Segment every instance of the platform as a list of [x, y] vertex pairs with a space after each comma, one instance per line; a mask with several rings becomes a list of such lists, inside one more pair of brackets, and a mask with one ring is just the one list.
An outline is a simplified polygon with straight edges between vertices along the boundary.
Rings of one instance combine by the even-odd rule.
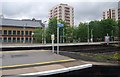
[[0, 57], [1, 60], [0, 60], [2, 64], [0, 67], [1, 70], [0, 71], [1, 75], [8, 76], [13, 76], [11, 77], [16, 76], [14, 77], [21, 75], [19, 76], [28, 75], [47, 75], [60, 73], [67, 72], [75, 70], [82, 69], [90, 67], [92, 67], [92, 64], [85, 63], [80, 61], [75, 61], [77, 60], [68, 57], [57, 54], [51, 52], [51, 50], [21, 50], [17, 51], [7, 51], [0, 53], [1, 56]]

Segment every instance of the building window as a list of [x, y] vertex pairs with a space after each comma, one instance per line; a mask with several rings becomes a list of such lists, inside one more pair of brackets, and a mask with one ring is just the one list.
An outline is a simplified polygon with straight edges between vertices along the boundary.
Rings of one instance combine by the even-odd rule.
[[29, 43], [28, 38], [25, 39], [27, 43], [28, 41]]
[[24, 31], [22, 31], [21, 34], [24, 35]]
[[2, 42], [2, 38], [0, 38], [0, 44]]
[[7, 35], [7, 30], [4, 30], [4, 35]]
[[59, 8], [62, 8], [62, 6], [59, 6]]
[[32, 31], [31, 32], [30, 30], [29, 35], [32, 35]]
[[11, 42], [11, 38], [8, 38], [8, 42]]
[[2, 35], [2, 30], [0, 30], [0, 35]]
[[13, 42], [16, 42], [16, 38], [13, 38]]
[[24, 40], [24, 38], [21, 38], [21, 42], [25, 41]]
[[17, 42], [20, 42], [20, 38], [17, 38]]
[[32, 38], [29, 38], [29, 42], [33, 41], [32, 40]]
[[28, 31], [25, 31], [25, 35], [28, 35]]
[[12, 31], [10, 29], [8, 32], [8, 35], [12, 35]]
[[20, 35], [20, 31], [17, 31], [17, 35]]
[[16, 31], [14, 29], [13, 34], [14, 35], [16, 35]]
[[7, 42], [7, 38], [5, 36], [4, 41], [5, 42]]

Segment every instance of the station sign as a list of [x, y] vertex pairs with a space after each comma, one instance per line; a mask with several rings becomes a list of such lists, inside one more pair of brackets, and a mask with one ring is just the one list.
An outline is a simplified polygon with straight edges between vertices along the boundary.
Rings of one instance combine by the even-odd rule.
[[64, 24], [57, 24], [58, 27], [64, 27]]

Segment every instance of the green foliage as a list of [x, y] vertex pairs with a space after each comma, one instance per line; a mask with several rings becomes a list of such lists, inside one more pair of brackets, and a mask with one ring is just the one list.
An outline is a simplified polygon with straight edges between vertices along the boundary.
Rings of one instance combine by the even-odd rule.
[[[55, 36], [55, 42], [57, 42], [57, 23], [58, 21], [56, 17], [55, 17], [49, 20], [49, 22], [48, 27], [46, 33], [47, 31], [47, 42], [49, 42], [50, 44], [51, 40], [51, 34], [54, 34]], [[66, 28], [67, 28], [67, 24], [62, 20], [59, 20], [60, 23], [65, 25], [63, 26], [65, 27], [63, 27], [59, 29], [60, 31], [59, 30], [60, 34], [60, 37], [65, 39], [66, 35], [65, 37], [67, 31]], [[64, 37], [63, 35], [64, 33]], [[62, 41], [61, 39], [60, 41]], [[63, 31], [64, 31], [64, 32], [63, 33]]]
[[73, 27], [67, 26], [65, 29], [65, 38], [66, 42], [71, 43], [69, 42], [73, 42], [74, 34], [73, 36], [74, 28]]
[[98, 54], [93, 58], [96, 58], [98, 60], [109, 60], [116, 61], [120, 61], [120, 53], [116, 53], [118, 52], [115, 53], [111, 55], [106, 55]]
[[90, 30], [93, 29], [94, 41], [103, 41], [104, 39], [104, 35], [105, 37], [108, 33], [109, 37], [110, 35], [112, 39], [113, 35], [114, 37], [118, 36], [118, 26], [116, 21], [112, 19], [104, 19], [106, 20], [96, 21], [92, 21], [89, 23], [90, 29]]
[[87, 41], [88, 26], [87, 23], [80, 23], [78, 27], [77, 33], [77, 37], [78, 41], [83, 41], [83, 42]]
[[117, 53], [113, 54], [112, 60], [113, 59], [119, 61], [120, 61], [120, 53]]
[[43, 38], [44, 36], [43, 37], [44, 33], [43, 35], [44, 31], [42, 28], [36, 28], [34, 32], [34, 38], [35, 38], [34, 42], [37, 43], [42, 43]]
[[[116, 37], [120, 37], [119, 33], [120, 35], [120, 21], [118, 21], [118, 22], [112, 19], [104, 19], [106, 20], [96, 21], [92, 21], [88, 23], [81, 23], [77, 26], [79, 27], [75, 26], [71, 27], [66, 24], [63, 20], [59, 20], [60, 23], [64, 24], [64, 27], [63, 27], [59, 29], [60, 31], [59, 30], [60, 34], [60, 41], [62, 42], [64, 38], [65, 43], [66, 42], [87, 42], [88, 36], [88, 26], [89, 28], [89, 40], [92, 36], [93, 34], [93, 40], [96, 41], [104, 41], [104, 38], [107, 34], [113, 38], [113, 36]], [[44, 29], [37, 28], [35, 31], [35, 35], [34, 36], [36, 40], [36, 42], [42, 42], [42, 37], [46, 37], [47, 43], [50, 43], [51, 41], [51, 35], [54, 34], [55, 36], [55, 42], [57, 42], [57, 23], [58, 21], [56, 17], [55, 17], [51, 19], [50, 18], [48, 26], [46, 30], [46, 32], [47, 33], [43, 34], [44, 33]]]
[[117, 22], [115, 20], [111, 19], [104, 19], [106, 20], [101, 20], [100, 24], [101, 24], [104, 30], [103, 31], [104, 35], [103, 33], [104, 37], [107, 33], [111, 36], [112, 35], [111, 31], [113, 30], [116, 31], [114, 29], [116, 25], [117, 27]]
[[[89, 23], [90, 29], [90, 31], [93, 30], [94, 40], [97, 40], [94, 38], [103, 38], [104, 37], [103, 32], [103, 27], [100, 23], [100, 21], [92, 21]], [[91, 34], [91, 33], [90, 32], [90, 34]]]
[[[120, 41], [120, 20], [118, 20], [118, 33], [119, 41]], [[119, 42], [119, 46], [120, 46], [120, 42]]]

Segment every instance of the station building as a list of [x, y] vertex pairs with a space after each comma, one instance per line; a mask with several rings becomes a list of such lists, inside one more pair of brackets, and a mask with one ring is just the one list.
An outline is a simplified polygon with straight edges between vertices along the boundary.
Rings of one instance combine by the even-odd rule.
[[3, 43], [31, 43], [33, 40], [33, 33], [35, 29], [39, 27], [42, 28], [43, 28], [43, 23], [42, 25], [41, 20], [34, 20], [36, 19], [30, 20], [18, 20], [12, 19], [0, 18], [0, 42]]

